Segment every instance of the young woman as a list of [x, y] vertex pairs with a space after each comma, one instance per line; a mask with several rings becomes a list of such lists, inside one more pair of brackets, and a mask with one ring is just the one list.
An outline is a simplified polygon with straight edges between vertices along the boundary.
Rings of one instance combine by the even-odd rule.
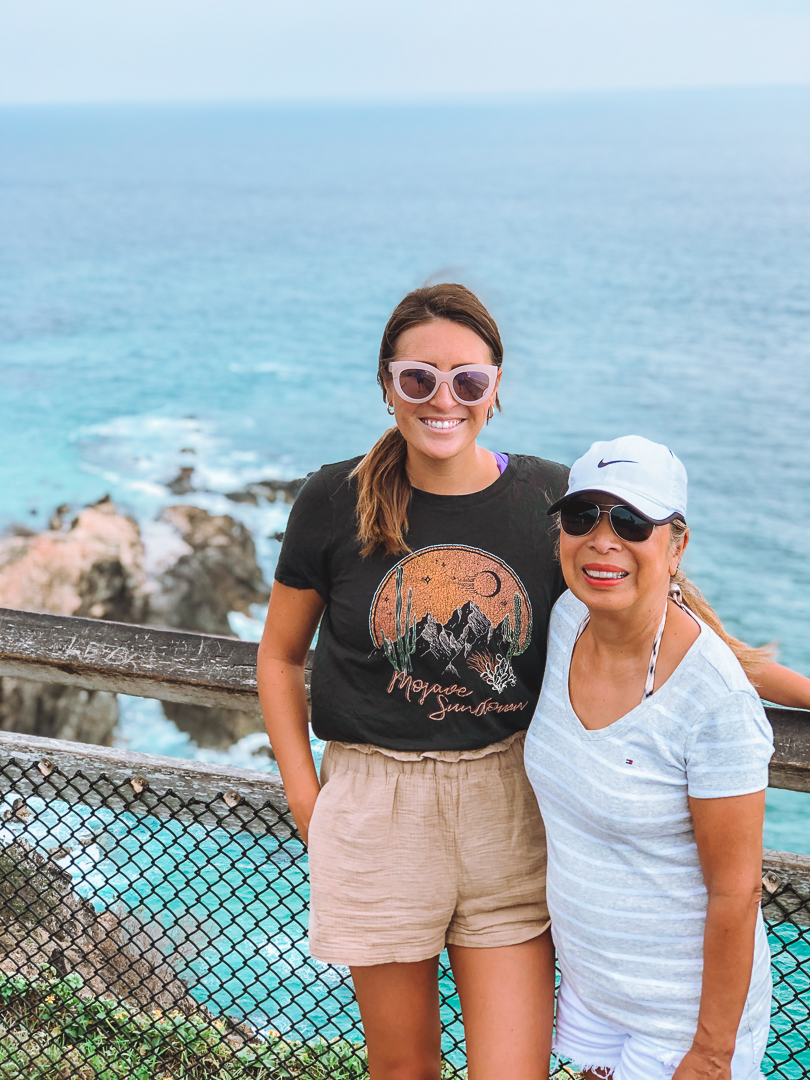
[[540, 804], [548, 835], [548, 896], [562, 977], [558, 1000], [556, 1049], [587, 1070], [585, 1076], [630, 1080], [745, 1080], [758, 1079], [769, 1030], [771, 985], [768, 945], [759, 908], [764, 800], [773, 741], [765, 712], [740, 662], [754, 675], [766, 658], [727, 637], [705, 601], [678, 569], [688, 540], [685, 469], [667, 448], [633, 435], [595, 445], [572, 467], [567, 494], [549, 510], [560, 512], [560, 560], [569, 591], [558, 600], [551, 618], [547, 664], [541, 697], [526, 742], [526, 767]]
[[[326, 466], [309, 479], [293, 507], [279, 562], [259, 658], [259, 689], [268, 731], [296, 823], [309, 848], [311, 881], [310, 948], [316, 959], [350, 966], [366, 1035], [372, 1080], [437, 1080], [440, 1070], [438, 955], [446, 943], [463, 1007], [470, 1080], [547, 1080], [553, 1009], [553, 954], [544, 892], [545, 844], [542, 822], [523, 768], [523, 737], [539, 695], [551, 608], [564, 588], [546, 510], [565, 490], [567, 469], [535, 457], [496, 455], [478, 446], [475, 440], [496, 406], [503, 351], [496, 324], [477, 298], [460, 285], [444, 284], [417, 290], [400, 302], [384, 331], [377, 375], [396, 423], [363, 458]], [[320, 621], [312, 683], [312, 725], [317, 736], [328, 741], [319, 782], [309, 744], [303, 662]], [[772, 665], [763, 677], [769, 696], [791, 704], [810, 703], [806, 681]]]

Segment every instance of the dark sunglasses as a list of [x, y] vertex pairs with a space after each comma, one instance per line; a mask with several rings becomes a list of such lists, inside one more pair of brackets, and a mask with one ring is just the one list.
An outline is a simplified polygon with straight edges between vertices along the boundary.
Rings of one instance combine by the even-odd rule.
[[592, 502], [576, 499], [571, 499], [563, 504], [560, 510], [560, 524], [563, 531], [568, 535], [580, 537], [588, 534], [596, 527], [603, 514], [607, 514], [614, 532], [619, 539], [633, 544], [649, 540], [655, 528], [655, 524], [627, 505], [619, 504], [603, 508]]

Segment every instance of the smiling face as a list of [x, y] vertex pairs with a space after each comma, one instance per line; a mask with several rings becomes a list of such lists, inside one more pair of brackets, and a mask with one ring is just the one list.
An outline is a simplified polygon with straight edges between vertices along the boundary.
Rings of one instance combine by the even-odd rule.
[[[607, 514], [603, 514], [595, 528], [585, 536], [575, 537], [560, 531], [560, 560], [566, 583], [573, 593], [593, 612], [618, 612], [635, 607], [661, 606], [667, 596], [670, 578], [677, 568], [688, 540], [688, 533], [677, 543], [673, 543], [670, 527], [666, 525], [655, 527], [649, 539], [634, 543], [621, 540], [614, 532]], [[587, 499], [606, 509], [620, 501], [615, 497], [602, 493], [587, 494]]]
[[[409, 402], [399, 396], [390, 377], [385, 382], [388, 399], [393, 405], [396, 422], [411, 451], [436, 459], [449, 459], [470, 450], [486, 420], [488, 408], [494, 405], [499, 376], [492, 393], [474, 405], [461, 405], [454, 399], [447, 384], [443, 383], [429, 401], [416, 404]], [[395, 359], [432, 365], [444, 373], [460, 366], [474, 364], [492, 364], [489, 348], [482, 338], [465, 326], [445, 319], [436, 319], [404, 331], [397, 340]]]

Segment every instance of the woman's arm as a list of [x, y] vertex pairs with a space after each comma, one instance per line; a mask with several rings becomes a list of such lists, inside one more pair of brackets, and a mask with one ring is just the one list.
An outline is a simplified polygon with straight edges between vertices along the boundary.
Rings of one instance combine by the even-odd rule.
[[258, 653], [257, 677], [259, 696], [266, 729], [282, 777], [289, 806], [302, 838], [306, 844], [310, 819], [320, 787], [310, 747], [304, 670], [307, 653], [325, 606], [324, 602], [316, 590], [291, 588], [276, 581], [272, 588], [266, 624]]
[[810, 709], [810, 679], [775, 662], [762, 665], [753, 683], [761, 698], [789, 708]]
[[757, 911], [761, 896], [762, 833], [765, 799], [765, 791], [748, 795], [711, 799], [688, 798], [702, 870], [708, 894], [708, 905], [704, 936], [704, 961], [698, 1026], [692, 1047], [676, 1070], [672, 1080], [731, 1080], [730, 1065], [738, 1029], [751, 979]]

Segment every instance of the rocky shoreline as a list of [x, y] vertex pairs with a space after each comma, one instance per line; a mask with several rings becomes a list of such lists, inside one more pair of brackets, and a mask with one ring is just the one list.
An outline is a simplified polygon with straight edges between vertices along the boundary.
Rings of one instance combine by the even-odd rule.
[[[164, 507], [155, 520], [139, 523], [106, 497], [75, 512], [65, 504], [52, 513], [47, 529], [37, 533], [23, 526], [12, 526], [0, 539], [0, 607], [111, 620], [233, 637], [228, 616], [232, 611], [250, 615], [252, 605], [266, 605], [271, 590], [257, 561], [254, 541], [248, 529], [230, 514], [215, 514], [185, 502]], [[111, 693], [0, 677], [0, 730], [109, 745], [118, 721], [117, 698]], [[238, 710], [202, 707], [163, 702], [164, 714], [201, 746], [224, 749], [246, 735], [263, 729], [256, 717]], [[225, 495], [234, 503], [292, 502], [305, 481], [266, 480]], [[177, 497], [193, 493], [193, 469], [185, 468], [167, 486]]]
[[70, 875], [58, 865], [57, 860], [69, 854], [68, 849], [54, 848], [46, 857], [21, 837], [0, 851], [0, 971], [10, 975], [21, 974], [35, 978], [44, 967], [51, 967], [61, 976], [78, 971], [88, 989], [97, 994], [112, 993], [119, 1000], [134, 1005], [178, 1008], [189, 1015], [200, 1008], [184, 981], [179, 978], [156, 943], [155, 929], [140, 923], [122, 909], [99, 912], [73, 888]]

